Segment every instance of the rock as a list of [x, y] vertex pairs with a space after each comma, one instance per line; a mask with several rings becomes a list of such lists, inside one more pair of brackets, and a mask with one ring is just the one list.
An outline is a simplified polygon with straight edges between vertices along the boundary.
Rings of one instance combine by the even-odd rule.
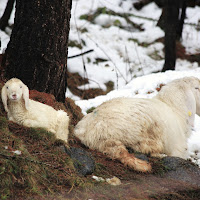
[[140, 153], [136, 153], [135, 156], [137, 158], [148, 162], [149, 161], [148, 157], [144, 154]]
[[166, 177], [178, 180], [195, 185], [200, 186], [200, 169], [198, 166], [191, 162], [187, 160], [182, 159], [177, 157], [165, 157], [162, 159], [163, 165], [164, 165], [166, 169], [166, 173], [163, 175]]
[[128, 147], [127, 148], [128, 151], [131, 155], [133, 153], [134, 154], [136, 158], [149, 162], [149, 160], [147, 156], [147, 155], [144, 154], [140, 152], [134, 151], [132, 148]]
[[65, 150], [68, 155], [73, 159], [74, 165], [74, 166], [78, 172], [80, 174], [84, 176], [89, 175], [93, 173], [95, 169], [95, 162], [91, 155], [83, 149], [79, 148], [72, 147], [68, 148], [65, 147]]

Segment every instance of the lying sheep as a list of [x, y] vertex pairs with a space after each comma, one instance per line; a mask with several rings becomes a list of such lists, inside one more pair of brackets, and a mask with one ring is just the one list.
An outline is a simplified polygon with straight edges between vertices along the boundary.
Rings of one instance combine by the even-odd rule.
[[195, 113], [200, 114], [200, 83], [199, 79], [192, 77], [188, 77], [175, 80], [165, 86], [163, 86], [160, 92], [153, 99], [121, 98], [116, 98], [104, 103], [98, 107], [91, 113], [87, 115], [77, 124], [74, 134], [87, 146], [92, 149], [96, 149], [106, 154], [111, 158], [120, 160], [123, 163], [136, 170], [144, 172], [151, 171], [151, 165], [145, 161], [138, 159], [127, 151], [126, 147], [129, 147], [137, 151], [159, 157], [166, 155], [184, 158], [187, 158], [187, 139], [190, 135], [191, 129], [194, 124]]
[[1, 96], [2, 94], [2, 100], [5, 109], [8, 114], [8, 119], [19, 124], [29, 127], [40, 127], [45, 129], [55, 134], [57, 138], [63, 140], [67, 143], [68, 141], [68, 132], [69, 118], [66, 112], [59, 110], [57, 111], [53, 108], [49, 106], [33, 100], [29, 99], [29, 90], [27, 86], [20, 80], [16, 78], [13, 78], [6, 82], [2, 89]]

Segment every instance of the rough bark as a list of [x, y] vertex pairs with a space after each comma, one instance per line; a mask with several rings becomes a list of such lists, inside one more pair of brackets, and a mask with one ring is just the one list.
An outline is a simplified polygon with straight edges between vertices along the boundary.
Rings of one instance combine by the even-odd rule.
[[[178, 23], [176, 29], [177, 39], [180, 40], [182, 36], [182, 32], [185, 18], [186, 14], [186, 8], [188, 7], [188, 3], [190, 3], [185, 1], [187, 0], [177, 0], [177, 1], [173, 3], [174, 2], [171, 2], [169, 3], [176, 4], [175, 6], [179, 6], [179, 10]], [[165, 4], [162, 9], [162, 13], [157, 24], [157, 26], [158, 26], [165, 31], [165, 24], [166, 26], [165, 20], [167, 20], [165, 14], [168, 14], [166, 13], [171, 11], [169, 10], [167, 5], [168, 3], [168, 1], [166, 1]], [[172, 4], [171, 6], [173, 6]]]
[[134, 8], [137, 8], [135, 9], [140, 10], [145, 6], [154, 1], [152, 0], [142, 0], [138, 1], [134, 3], [133, 4]]
[[179, 1], [167, 0], [165, 3], [165, 9], [164, 7], [165, 12], [164, 17], [164, 21], [165, 39], [165, 61], [164, 66], [162, 70], [163, 72], [167, 70], [173, 70], [175, 69], [176, 55], [176, 44], [177, 28], [179, 24], [178, 17], [179, 19]]
[[14, 26], [9, 44], [6, 51], [5, 74], [6, 78], [16, 77], [20, 79], [31, 89], [35, 89], [39, 91], [53, 94], [58, 101], [62, 101], [64, 102], [67, 83], [67, 78], [66, 73], [67, 69], [68, 39], [69, 30], [70, 26], [71, 0], [38, 0], [36, 1], [32, 0], [26, 1], [20, 0], [16, 0], [16, 10]]

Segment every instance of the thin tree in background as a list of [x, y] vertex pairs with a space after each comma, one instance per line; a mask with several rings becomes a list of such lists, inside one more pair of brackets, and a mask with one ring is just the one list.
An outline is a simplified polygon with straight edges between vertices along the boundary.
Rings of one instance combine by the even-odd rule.
[[8, 79], [14, 77], [21, 79], [30, 89], [35, 89], [39, 91], [53, 94], [58, 101], [64, 101], [67, 84], [67, 66], [68, 44], [68, 38], [70, 26], [70, 21], [72, 0], [30, 0], [26, 1], [20, 0], [16, 0], [16, 9], [14, 26], [10, 40], [5, 53], [5, 60], [4, 64], [5, 72], [5, 77]]
[[184, 22], [186, 15], [186, 10], [187, 6], [186, 4], [186, 0], [183, 0], [181, 1], [179, 7], [180, 5], [181, 11], [179, 8], [179, 12], [181, 12], [180, 15], [179, 23], [177, 29], [176, 34], [177, 32], [177, 39], [180, 40], [182, 36], [182, 34]]
[[162, 24], [160, 19], [160, 24], [163, 29], [164, 29], [165, 33], [165, 61], [164, 66], [162, 70], [163, 72], [167, 70], [175, 70], [176, 58], [176, 39], [180, 40], [182, 33], [183, 26], [185, 17], [186, 7], [186, 1], [184, 0], [175, 0], [177, 1], [171, 0], [168, 0], [164, 1], [164, 6], [162, 15], [163, 19], [163, 23]]

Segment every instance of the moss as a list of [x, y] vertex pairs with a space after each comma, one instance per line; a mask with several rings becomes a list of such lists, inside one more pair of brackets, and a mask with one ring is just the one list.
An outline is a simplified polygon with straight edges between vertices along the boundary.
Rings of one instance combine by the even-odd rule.
[[121, 26], [121, 22], [119, 20], [115, 20], [113, 23], [114, 26], [120, 27]]
[[86, 44], [85, 40], [81, 39], [81, 43], [85, 46], [86, 46]]
[[10, 153], [4, 151], [2, 155], [0, 156], [4, 155], [3, 159], [1, 159], [0, 183], [1, 187], [0, 188], [0, 192], [4, 198], [6, 197], [10, 198], [14, 196], [14, 191], [18, 189], [25, 189], [30, 192], [31, 191], [33, 187], [38, 189], [36, 190], [39, 191], [39, 187], [37, 179], [41, 179], [40, 175], [41, 171], [42, 170], [37, 167], [38, 166], [27, 159], [30, 157], [24, 157], [20, 155], [21, 156], [14, 155], [10, 151]]
[[163, 58], [159, 53], [159, 51], [155, 50], [153, 53], [149, 54], [149, 58], [150, 57], [155, 60], [163, 60]]
[[103, 8], [98, 8], [97, 11], [97, 13], [104, 14], [110, 13], [109, 12], [106, 7], [101, 7]]
[[86, 111], [87, 113], [88, 114], [92, 112], [93, 112], [96, 107], [92, 107]]
[[153, 162], [153, 173], [157, 175], [160, 175], [161, 176], [165, 174], [169, 169], [167, 166], [165, 166], [162, 160], [157, 158], [152, 158], [154, 159]]
[[142, 43], [137, 40], [138, 39], [133, 38], [129, 38], [128, 41], [131, 41], [137, 43], [139, 46], [146, 47], [150, 46], [152, 43], [148, 43], [142, 42]]
[[52, 143], [55, 142], [56, 138], [54, 134], [45, 130], [46, 129], [38, 128], [29, 128], [29, 131], [27, 132], [32, 139], [37, 140], [43, 140], [41, 139], [46, 140], [44, 139], [51, 141]]
[[87, 28], [82, 28], [84, 29], [80, 29], [81, 34], [82, 33], [84, 33], [88, 32]]
[[79, 18], [79, 19], [84, 20], [88, 20], [89, 16], [90, 15], [85, 14], [83, 16], [82, 14]]
[[8, 122], [6, 118], [7, 117], [0, 116], [0, 128], [3, 129], [7, 127], [8, 125], [8, 123], [6, 122]]
[[109, 81], [106, 83], [105, 84], [107, 88], [106, 92], [108, 93], [109, 92], [113, 90], [114, 88], [114, 82], [113, 81]]
[[[43, 129], [37, 129], [24, 127], [12, 122], [8, 122], [5, 117], [0, 116], [0, 122], [2, 125], [0, 129], [1, 138], [0, 143], [0, 199], [8, 199], [19, 198], [31, 195], [40, 195], [59, 192], [64, 188], [69, 191], [72, 186], [82, 186], [87, 185], [87, 180], [83, 177], [79, 177], [74, 169], [73, 162], [69, 156], [59, 146], [63, 145], [62, 141], [57, 140], [53, 134]], [[21, 151], [20, 156], [13, 152], [17, 150]]]
[[108, 60], [101, 58], [96, 58], [94, 64], [98, 64], [99, 63], [108, 61]]
[[82, 46], [78, 41], [74, 40], [69, 40], [68, 45], [70, 47], [76, 47], [80, 49], [84, 48]]
[[90, 63], [91, 63], [91, 60], [88, 56], [87, 58], [87, 62]]
[[[128, 13], [124, 13], [116, 12], [112, 10], [108, 9], [105, 7], [99, 7], [101, 8], [96, 8], [98, 9], [91, 14], [85, 14], [80, 16], [81, 21], [82, 20], [86, 20], [92, 23], [95, 23], [95, 18], [102, 14], [112, 15], [113, 16], [117, 16], [122, 18], [126, 20], [127, 24], [129, 24], [128, 30], [132, 29], [136, 30], [137, 29], [142, 31], [143, 30], [141, 26], [141, 25], [136, 24], [128, 18], [131, 16], [132, 16], [132, 15]], [[126, 28], [125, 29], [128, 27], [123, 27], [120, 21], [119, 20], [115, 20], [112, 25], [122, 28]], [[103, 28], [108, 28], [111, 26], [109, 25], [105, 27]]]

